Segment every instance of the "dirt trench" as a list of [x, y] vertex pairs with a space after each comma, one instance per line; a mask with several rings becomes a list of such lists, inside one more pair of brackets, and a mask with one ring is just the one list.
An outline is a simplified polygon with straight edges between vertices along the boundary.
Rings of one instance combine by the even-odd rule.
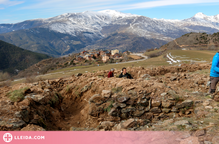
[[[0, 111], [0, 130], [19, 130], [30, 124], [41, 126], [46, 130], [62, 130], [66, 131], [81, 128], [84, 130], [93, 130], [99, 126], [101, 122], [108, 120], [112, 121], [118, 124], [121, 120], [125, 120], [131, 118], [139, 118], [138, 116], [134, 116], [134, 111], [129, 113], [123, 118], [120, 117], [121, 111], [126, 111], [119, 108], [115, 111], [118, 112], [117, 116], [113, 116], [108, 114], [112, 108], [112, 102], [116, 102], [119, 97], [125, 96], [129, 97], [129, 101], [125, 102], [128, 108], [131, 107], [135, 107], [135, 110], [144, 109], [150, 105], [150, 109], [156, 107], [159, 109], [155, 109], [155, 114], [153, 111], [145, 112], [143, 119], [150, 117], [157, 119], [162, 119], [162, 117], [171, 117], [171, 114], [167, 114], [160, 116], [162, 99], [161, 95], [166, 92], [165, 100], [168, 101], [168, 97], [172, 95], [180, 95], [180, 88], [181, 88], [193, 91], [198, 90], [203, 92], [207, 92], [207, 88], [203, 85], [207, 84], [208, 78], [203, 76], [189, 75], [186, 73], [210, 68], [210, 64], [196, 64], [192, 65], [185, 65], [177, 66], [152, 68], [146, 69], [142, 67], [134, 68], [127, 68], [128, 72], [132, 74], [134, 78], [133, 80], [126, 79], [112, 78], [110, 79], [106, 78], [107, 71], [99, 71], [95, 73], [86, 73], [79, 76], [73, 76], [69, 78], [63, 79], [41, 81], [36, 83], [26, 84], [21, 84], [11, 87], [5, 87], [1, 88], [0, 95], [1, 100], [0, 103], [1, 110]], [[25, 87], [29, 87], [24, 93], [25, 97], [23, 101], [13, 102], [8, 98], [7, 93]], [[97, 96], [97, 103], [92, 103], [91, 98], [96, 94]], [[103, 91], [111, 91], [110, 96], [106, 97], [104, 96]], [[139, 107], [138, 104], [145, 100], [145, 107]], [[120, 74], [120, 70], [116, 70], [115, 75]], [[153, 102], [158, 101], [157, 105], [153, 106]], [[193, 114], [191, 110], [190, 114]], [[171, 94], [172, 92], [176, 94]]]

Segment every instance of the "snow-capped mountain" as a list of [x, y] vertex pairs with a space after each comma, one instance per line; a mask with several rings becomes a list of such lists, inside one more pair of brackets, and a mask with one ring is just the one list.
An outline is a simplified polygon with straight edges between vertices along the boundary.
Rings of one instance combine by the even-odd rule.
[[[13, 24], [0, 24], [0, 39], [10, 42], [16, 45], [19, 45], [13, 40], [9, 39], [5, 37], [9, 31], [11, 35], [19, 30], [24, 30], [27, 32], [31, 32], [40, 35], [40, 32], [35, 31], [37, 28], [49, 32], [53, 31], [55, 33], [63, 34], [70, 37], [80, 37], [81, 39], [80, 43], [83, 43], [85, 46], [93, 44], [98, 40], [105, 38], [110, 35], [116, 32], [120, 32], [133, 35], [147, 39], [155, 39], [162, 40], [167, 42], [181, 36], [182, 35], [191, 32], [202, 32], [213, 33], [219, 31], [219, 15], [211, 16], [207, 16], [202, 13], [198, 13], [192, 17], [187, 19], [181, 20], [174, 20], [156, 19], [138, 15], [123, 13], [113, 10], [105, 10], [103, 11], [94, 12], [92, 11], [87, 11], [79, 13], [68, 13], [64, 14], [51, 18], [30, 20], [19, 23]], [[69, 44], [71, 39], [63, 40], [65, 38], [61, 38], [66, 45], [70, 47]], [[20, 46], [24, 48], [28, 48], [21, 44], [19, 41]], [[72, 52], [72, 50], [68, 52]], [[55, 48], [58, 49], [58, 47]]]
[[102, 27], [108, 26], [114, 24], [124, 25], [128, 24], [126, 22], [122, 22], [122, 20], [131, 18], [132, 20], [134, 17], [138, 17], [137, 15], [127, 14], [112, 10], [106, 10], [97, 12], [88, 11], [80, 13], [68, 13], [52, 18], [44, 20], [47, 24], [46, 24], [41, 27], [46, 28], [48, 28], [55, 31], [62, 33], [66, 33], [71, 35], [76, 36], [80, 33], [85, 33], [86, 36], [91, 38], [93, 37], [97, 37], [101, 38], [105, 35], [100, 31], [104, 28]]

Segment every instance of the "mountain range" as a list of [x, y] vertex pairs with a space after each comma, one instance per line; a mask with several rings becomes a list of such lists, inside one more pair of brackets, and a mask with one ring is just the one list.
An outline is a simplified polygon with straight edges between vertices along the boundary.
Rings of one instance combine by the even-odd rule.
[[50, 55], [56, 57], [65, 55], [87, 49], [95, 48], [108, 49], [113, 49], [117, 48], [121, 50], [130, 50], [134, 52], [144, 51], [147, 49], [154, 47], [159, 47], [187, 33], [194, 32], [205, 32], [211, 34], [219, 31], [219, 15], [211, 16], [207, 16], [202, 13], [198, 13], [190, 18], [182, 20], [172, 20], [149, 18], [149, 17], [119, 12], [114, 10], [106, 10], [98, 12], [88, 11], [78, 13], [66, 13], [52, 18], [28, 20], [23, 22], [12, 24], [0, 24], [0, 40], [2, 40], [25, 49]]

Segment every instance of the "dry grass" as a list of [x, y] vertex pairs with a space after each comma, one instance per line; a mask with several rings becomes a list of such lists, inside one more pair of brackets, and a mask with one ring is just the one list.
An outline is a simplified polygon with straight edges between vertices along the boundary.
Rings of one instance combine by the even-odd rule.
[[142, 57], [135, 55], [129, 55], [129, 57], [133, 58], [131, 59], [137, 60], [142, 59]]
[[[111, 68], [120, 69], [123, 67], [140, 67], [138, 66], [147, 67], [154, 67], [163, 65], [165, 66], [169, 65], [166, 61], [166, 59], [162, 57], [164, 56], [158, 56], [160, 57], [153, 58], [146, 60], [135, 62], [120, 63], [116, 64], [117, 63], [109, 64], [105, 64], [101, 66], [81, 66], [75, 67], [65, 68], [58, 70], [52, 72], [45, 75], [41, 75], [40, 78], [43, 79], [53, 79], [64, 78], [74, 75], [72, 74], [81, 73], [91, 72], [96, 71], [94, 72], [101, 70], [110, 70]], [[14, 81], [13, 80], [12, 85], [20, 83], [22, 83], [26, 82], [26, 79], [21, 79], [18, 81]], [[31, 78], [30, 81], [32, 81]], [[77, 70], [74, 70], [75, 69]], [[38, 78], [39, 80], [39, 77]]]
[[0, 72], [0, 81], [2, 81], [10, 79], [11, 77], [7, 72], [3, 73], [4, 72]]
[[157, 53], [163, 51], [163, 50], [158, 49], [160, 50], [155, 50], [147, 52], [144, 53], [145, 56], [149, 56], [149, 55]]
[[11, 86], [12, 82], [13, 81], [10, 80], [6, 81], [0, 82], [0, 87], [9, 86]]
[[168, 52], [171, 52], [172, 56], [176, 56], [185, 57], [187, 58], [178, 58], [176, 59], [183, 60], [187, 59], [190, 60], [195, 60], [204, 61], [211, 62], [215, 53], [216, 52], [210, 51], [202, 51], [190, 50], [186, 51], [182, 50], [172, 50]]
[[[166, 62], [167, 60], [164, 55], [161, 55], [161, 56], [141, 61], [135, 62], [120, 63], [116, 64], [117, 63], [109, 64], [104, 64], [100, 66], [84, 66], [70, 67], [57, 70], [53, 71], [52, 72], [45, 75], [40, 76], [42, 80], [43, 79], [52, 79], [65, 78], [77, 73], [95, 72], [101, 70], [110, 70], [111, 68], [120, 69], [123, 67], [137, 67], [141, 66], [146, 68], [151, 67], [162, 66], [166, 66], [170, 65]], [[215, 53], [211, 51], [210, 52], [206, 51], [188, 51], [176, 50], [172, 50], [167, 52], [171, 52], [173, 56], [182, 56], [184, 55], [190, 59], [193, 58], [202, 58], [202, 60], [206, 60], [211, 61], [211, 60], [213, 57], [214, 56], [210, 53]], [[25, 82], [24, 78], [23, 80], [17, 81], [12, 83], [12, 85], [19, 83]], [[202, 73], [208, 74], [208, 72], [206, 71]], [[156, 50], [156, 53], [157, 52], [161, 50]], [[154, 52], [155, 52], [155, 51], [151, 51]]]
[[26, 78], [25, 83], [32, 83], [37, 81], [37, 78], [34, 76], [29, 76], [27, 77]]

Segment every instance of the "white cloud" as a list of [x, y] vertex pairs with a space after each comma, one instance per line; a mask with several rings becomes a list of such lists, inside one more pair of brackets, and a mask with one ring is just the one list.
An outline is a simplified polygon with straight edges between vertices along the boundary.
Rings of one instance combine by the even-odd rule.
[[4, 0], [0, 0], [0, 5], [12, 6], [20, 4], [24, 2], [25, 1], [18, 1]]
[[120, 2], [131, 1], [129, 0], [38, 0], [37, 2], [36, 0], [34, 4], [23, 7], [21, 8], [24, 9], [34, 9], [51, 8], [65, 8], [78, 9], [80, 7], [87, 7], [91, 8], [99, 6], [103, 6], [119, 4]]
[[10, 19], [4, 19], [1, 21], [5, 22], [10, 21]]
[[[72, 12], [72, 11], [76, 12], [80, 12], [88, 10], [98, 10], [109, 9], [122, 10], [137, 9], [141, 9], [157, 7], [166, 6], [177, 5], [196, 4], [219, 3], [219, 0], [153, 0], [145, 2], [139, 2], [135, 0], [32, 0], [33, 3], [24, 7], [21, 7], [21, 9], [37, 9], [44, 10], [50, 12], [57, 12], [57, 11], [61, 12], [65, 11]], [[8, 0], [0, 0], [0, 4], [1, 2], [2, 1], [10, 1]]]
[[121, 7], [121, 10], [136, 9], [150, 8], [157, 7], [165, 6], [178, 5], [194, 4], [211, 3], [219, 3], [219, 0], [158, 0], [156, 1], [152, 1], [137, 3], [126, 5]]
[[0, 7], [0, 10], [3, 10], [5, 8]]

